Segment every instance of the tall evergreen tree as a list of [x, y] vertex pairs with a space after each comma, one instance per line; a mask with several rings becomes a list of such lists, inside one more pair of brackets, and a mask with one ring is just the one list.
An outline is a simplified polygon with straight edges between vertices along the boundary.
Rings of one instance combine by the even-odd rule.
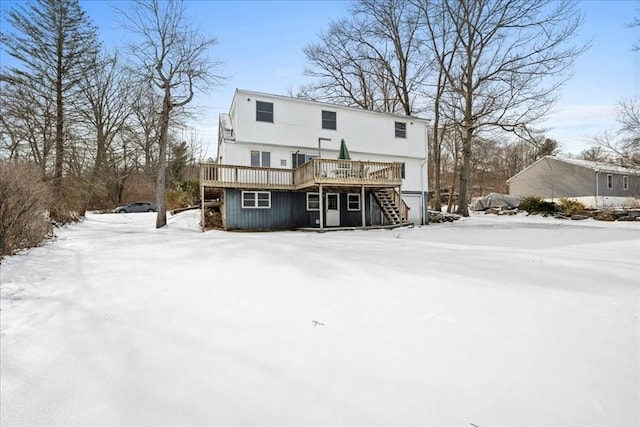
[[[32, 0], [25, 3], [19, 3], [8, 11], [7, 19], [12, 31], [0, 34], [0, 40], [5, 50], [15, 61], [3, 71], [1, 77], [7, 84], [21, 86], [25, 91], [33, 93], [40, 92], [55, 99], [55, 158], [53, 174], [53, 186], [57, 202], [65, 199], [62, 177], [65, 160], [65, 136], [68, 113], [71, 105], [70, 101], [84, 75], [95, 63], [94, 59], [99, 49], [97, 29], [81, 7], [78, 0]], [[62, 219], [67, 214], [54, 206], [50, 211], [54, 219]]]

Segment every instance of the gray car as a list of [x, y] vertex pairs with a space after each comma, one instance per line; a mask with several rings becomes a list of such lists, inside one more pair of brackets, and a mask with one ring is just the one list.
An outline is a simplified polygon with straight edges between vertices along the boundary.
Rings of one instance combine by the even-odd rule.
[[145, 212], [157, 212], [157, 207], [155, 204], [147, 202], [136, 202], [121, 206], [114, 209], [114, 213], [124, 213]]

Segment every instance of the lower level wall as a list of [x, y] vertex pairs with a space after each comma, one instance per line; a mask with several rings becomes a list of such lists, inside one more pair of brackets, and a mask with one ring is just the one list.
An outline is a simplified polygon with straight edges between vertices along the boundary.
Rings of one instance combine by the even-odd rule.
[[[242, 206], [242, 190], [226, 189], [224, 196], [223, 213], [226, 230], [251, 230], [256, 231], [265, 230], [288, 230], [309, 227], [313, 228], [319, 227], [320, 213], [318, 209], [308, 209], [307, 202], [307, 192], [286, 192], [270, 191], [270, 204], [268, 208], [258, 207], [248, 208]], [[362, 206], [365, 210], [365, 225], [383, 225], [387, 222], [372, 192], [366, 191], [364, 200], [360, 200], [359, 210], [348, 204], [348, 193], [330, 193], [338, 195], [339, 227], [362, 227]], [[421, 223], [422, 212], [419, 205], [424, 200], [420, 194], [407, 193], [402, 196], [410, 207], [410, 220], [417, 224]], [[336, 226], [336, 223], [328, 223], [328, 215], [324, 214], [324, 227]], [[326, 208], [326, 192], [325, 197], [325, 210]]]

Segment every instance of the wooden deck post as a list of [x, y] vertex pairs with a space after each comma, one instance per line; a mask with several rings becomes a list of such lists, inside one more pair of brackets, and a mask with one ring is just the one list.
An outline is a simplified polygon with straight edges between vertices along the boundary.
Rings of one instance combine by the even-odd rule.
[[200, 196], [201, 210], [201, 229], [204, 233], [205, 229], [205, 209], [204, 205], [205, 203], [204, 196], [205, 194], [204, 185], [201, 184], [200, 187], [201, 192]]
[[365, 198], [365, 186], [361, 184], [361, 208], [362, 228], [365, 229], [366, 227], [366, 218], [365, 205], [366, 207]]
[[404, 217], [404, 212], [402, 198], [402, 193], [401, 188], [402, 190], [402, 186], [401, 184], [398, 188], [398, 195], [399, 199], [398, 200], [398, 204], [400, 215], [400, 222], [401, 226], [404, 220], [403, 215]]
[[319, 211], [320, 229], [323, 230], [324, 214], [323, 192], [323, 186], [320, 182], [319, 187]]

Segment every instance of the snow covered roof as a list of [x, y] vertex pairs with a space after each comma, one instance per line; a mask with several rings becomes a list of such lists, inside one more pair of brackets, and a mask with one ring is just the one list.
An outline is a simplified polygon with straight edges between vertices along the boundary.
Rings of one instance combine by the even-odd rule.
[[601, 162], [590, 161], [578, 159], [568, 158], [561, 158], [550, 156], [545, 157], [550, 157], [563, 162], [580, 166], [591, 169], [595, 171], [600, 172], [623, 174], [627, 174], [640, 175], [640, 169], [631, 167], [622, 166], [609, 163]]
[[589, 161], [585, 160], [570, 158], [564, 158], [553, 156], [545, 156], [535, 162], [507, 180], [508, 183], [515, 178], [530, 168], [543, 161], [550, 159], [582, 167], [593, 170], [594, 172], [622, 174], [627, 175], [640, 175], [640, 169], [636, 168], [623, 166], [602, 162]]

